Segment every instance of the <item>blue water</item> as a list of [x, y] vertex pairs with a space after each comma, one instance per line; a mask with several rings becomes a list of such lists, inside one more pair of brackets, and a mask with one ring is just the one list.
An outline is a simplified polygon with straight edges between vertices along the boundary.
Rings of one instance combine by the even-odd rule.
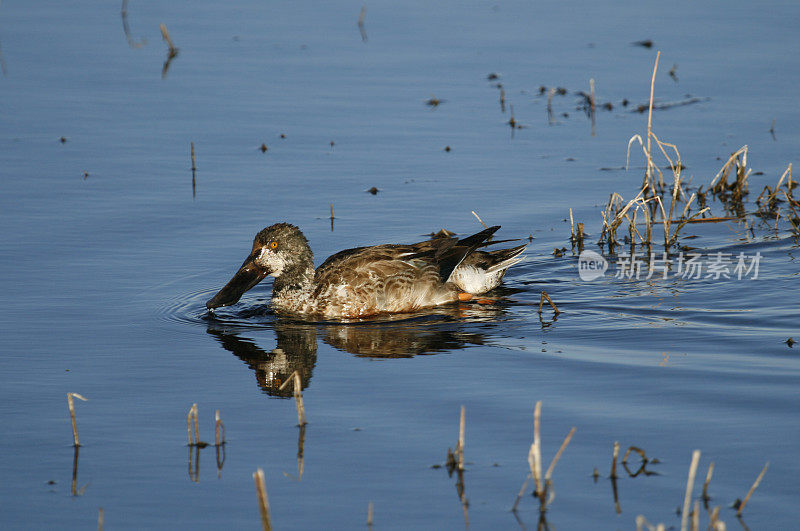
[[[648, 101], [655, 50], [662, 51], [654, 94], [660, 103], [699, 97], [699, 103], [654, 112], [653, 128], [660, 139], [677, 145], [693, 187], [709, 183], [732, 151], [747, 143], [751, 174], [747, 212], [764, 185], [772, 186], [800, 153], [797, 40], [800, 8], [792, 2], [664, 5], [660, 3], [368, 3], [363, 41], [356, 24], [362, 3], [128, 2], [127, 21], [135, 48], [127, 44], [118, 3], [4, 2], [0, 5], [0, 47], [5, 74], [0, 76], [0, 269], [2, 354], [0, 358], [0, 452], [6, 457], [0, 491], [3, 529], [92, 528], [102, 506], [107, 528], [259, 528], [252, 472], [264, 468], [273, 521], [281, 529], [363, 527], [372, 500], [375, 528], [458, 528], [466, 524], [455, 478], [439, 467], [457, 440], [460, 406], [466, 405], [465, 492], [471, 529], [518, 527], [510, 508], [525, 477], [535, 401], [543, 401], [542, 441], [547, 465], [571, 426], [578, 429], [553, 474], [556, 498], [547, 512], [548, 524], [562, 528], [632, 529], [637, 515], [677, 527], [692, 450], [702, 450], [696, 496], [711, 460], [716, 464], [709, 500], [729, 527], [739, 525], [730, 504], [743, 497], [767, 460], [771, 466], [742, 515], [748, 528], [791, 528], [797, 520], [798, 356], [797, 295], [797, 242], [787, 223], [733, 222], [686, 226], [682, 243], [707, 253], [762, 254], [758, 280], [616, 279], [613, 266], [601, 280], [582, 281], [569, 242], [569, 209], [586, 226], [592, 250], [601, 231], [601, 210], [612, 192], [635, 197], [642, 175], [641, 149], [632, 149], [631, 170], [624, 171], [628, 139], [646, 131], [646, 116], [631, 109]], [[319, 262], [340, 249], [385, 242], [414, 242], [443, 227], [465, 235], [480, 230], [473, 209], [489, 224], [502, 224], [500, 238], [533, 238], [525, 262], [512, 269], [491, 305], [468, 304], [401, 319], [347, 325], [288, 322], [263, 310], [272, 285], [267, 281], [210, 319], [203, 303], [230, 278], [260, 228], [284, 220], [302, 227]], [[613, 442], [645, 449], [655, 475], [618, 479], [618, 513], [608, 476]], [[186, 445], [185, 416], [193, 402], [199, 406], [201, 440], [213, 443], [214, 411], [220, 410], [226, 429], [225, 462], [218, 470], [214, 446], [199, 450], [199, 464]], [[294, 403], [274, 387], [295, 369], [302, 369], [308, 426], [304, 432], [302, 478], [298, 480], [298, 427]], [[595, 134], [575, 92], [588, 90], [594, 78], [598, 101], [614, 104], [596, 115]], [[65, 393], [88, 397], [76, 405], [81, 444], [76, 468]], [[532, 497], [524, 497], [517, 515], [526, 527], [535, 526], [540, 515]], [[163, 22], [179, 51], [162, 79], [167, 50], [158, 27]], [[553, 97], [554, 124], [538, 87], [565, 87], [569, 94]], [[563, 314], [537, 313], [541, 290], [549, 292]], [[194, 143], [197, 170], [193, 188], [189, 144]], [[507, 108], [502, 113], [498, 83], [503, 85]], [[520, 129], [509, 128], [511, 104]], [[715, 216], [725, 211], [708, 196]], [[631, 43], [652, 39], [650, 49]]]

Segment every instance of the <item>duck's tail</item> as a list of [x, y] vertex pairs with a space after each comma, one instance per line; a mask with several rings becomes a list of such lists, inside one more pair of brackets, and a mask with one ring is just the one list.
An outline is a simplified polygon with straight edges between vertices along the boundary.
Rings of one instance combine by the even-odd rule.
[[485, 293], [498, 286], [506, 272], [510, 267], [524, 260], [521, 255], [527, 246], [527, 243], [516, 247], [491, 251], [475, 251], [466, 256], [450, 276], [449, 281], [454, 283], [460, 289], [468, 293], [477, 294]]

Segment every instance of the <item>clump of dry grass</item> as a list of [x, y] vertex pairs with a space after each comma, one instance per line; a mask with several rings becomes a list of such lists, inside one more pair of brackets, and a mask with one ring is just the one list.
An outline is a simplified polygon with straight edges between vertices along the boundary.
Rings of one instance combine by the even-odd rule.
[[[666, 252], [677, 245], [681, 231], [690, 223], [728, 221], [747, 217], [742, 200], [748, 195], [748, 179], [753, 171], [748, 165], [748, 146], [743, 146], [731, 154], [704, 191], [702, 186], [690, 193], [682, 171], [686, 168], [676, 145], [663, 141], [652, 131], [652, 116], [655, 78], [658, 67], [660, 51], [656, 56], [651, 81], [647, 128], [644, 138], [638, 134], [633, 135], [628, 142], [626, 170], [629, 166], [631, 147], [637, 142], [641, 148], [645, 163], [645, 170], [641, 187], [636, 196], [626, 202], [620, 194], [612, 193], [605, 208], [601, 211], [602, 227], [598, 245], [606, 246], [612, 254], [626, 239], [633, 249], [637, 244], [650, 248], [655, 243], [654, 228], [660, 222], [663, 230], [663, 245]], [[782, 212], [795, 235], [800, 236], [799, 204], [791, 195], [797, 183], [792, 180], [790, 164], [773, 189], [766, 185], [757, 201], [759, 208], [755, 215], [765, 220], [775, 220], [775, 231]], [[708, 192], [721, 202], [730, 216], [708, 217], [710, 208], [705, 205]], [[672, 183], [667, 185], [664, 173], [655, 160], [658, 155], [662, 156], [672, 176]], [[571, 216], [571, 230], [570, 241], [574, 244], [578, 239]], [[618, 231], [627, 221], [628, 235], [621, 239]], [[788, 209], [782, 210], [779, 203], [788, 202]]]

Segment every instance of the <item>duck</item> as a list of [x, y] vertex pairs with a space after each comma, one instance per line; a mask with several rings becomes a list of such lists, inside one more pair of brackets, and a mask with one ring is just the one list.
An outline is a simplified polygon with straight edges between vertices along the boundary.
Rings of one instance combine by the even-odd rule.
[[297, 226], [287, 223], [278, 223], [265, 228], [256, 234], [250, 253], [228, 283], [206, 302], [207, 309], [212, 312], [217, 308], [236, 304], [244, 294], [268, 276], [274, 277], [271, 305], [275, 313], [330, 319], [358, 319], [385, 314], [407, 313], [460, 301], [468, 301], [497, 287], [510, 267], [523, 259], [521, 255], [527, 245], [488, 251], [481, 249], [495, 242], [488, 241], [501, 226], [494, 226], [460, 239], [443, 235], [413, 244], [386, 244], [346, 249], [327, 258], [319, 267], [315, 268], [313, 254], [307, 239]]

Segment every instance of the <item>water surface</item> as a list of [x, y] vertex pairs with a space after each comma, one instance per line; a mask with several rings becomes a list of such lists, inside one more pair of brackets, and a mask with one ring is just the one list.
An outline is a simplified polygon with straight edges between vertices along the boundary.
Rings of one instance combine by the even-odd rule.
[[[729, 505], [745, 494], [767, 460], [770, 468], [743, 514], [749, 528], [790, 528], [796, 521], [799, 359], [786, 340], [797, 339], [797, 242], [786, 224], [733, 222], [687, 227], [685, 243], [705, 253], [762, 254], [758, 280], [614, 278], [616, 259], [602, 280], [579, 279], [576, 252], [554, 257], [553, 248], [569, 247], [568, 208], [596, 242], [601, 228], [600, 211], [612, 191], [632, 199], [641, 181], [643, 161], [634, 149], [630, 171], [624, 171], [628, 138], [646, 129], [646, 117], [630, 109], [647, 101], [656, 49], [662, 51], [655, 92], [658, 103], [701, 97], [702, 102], [654, 112], [654, 131], [678, 147], [694, 187], [709, 182], [732, 151], [747, 143], [752, 169], [747, 211], [764, 185], [774, 186], [786, 166], [798, 160], [797, 6], [791, 3], [704, 5], [627, 2], [612, 6], [589, 3], [369, 3], [365, 18], [366, 43], [356, 27], [361, 3], [245, 3], [129, 2], [127, 21], [134, 48], [125, 36], [118, 3], [4, 2], [0, 7], [0, 44], [6, 74], [0, 77], [1, 275], [3, 353], [0, 357], [0, 449], [7, 458], [0, 493], [5, 505], [3, 528], [91, 528], [102, 506], [108, 528], [259, 527], [252, 472], [263, 467], [276, 528], [351, 528], [365, 525], [368, 503], [374, 502], [375, 528], [457, 528], [466, 524], [456, 476], [439, 467], [457, 440], [459, 407], [466, 405], [466, 471], [462, 477], [470, 528], [518, 527], [510, 508], [527, 472], [534, 402], [543, 401], [542, 441], [547, 464], [572, 425], [578, 428], [554, 475], [557, 496], [546, 516], [549, 524], [562, 528], [632, 529], [637, 515], [677, 527], [692, 449], [701, 449], [700, 476], [715, 462], [710, 507], [720, 504], [728, 528], [739, 526]], [[302, 227], [319, 262], [340, 249], [376, 243], [418, 241], [443, 227], [465, 235], [480, 230], [472, 209], [507, 238], [533, 238], [524, 263], [514, 267], [491, 305], [465, 304], [413, 316], [345, 325], [284, 320], [264, 309], [272, 284], [259, 285], [237, 306], [207, 315], [203, 303], [228, 280], [262, 227], [283, 220]], [[660, 459], [649, 472], [617, 481], [618, 506], [608, 476], [614, 441]], [[193, 402], [199, 406], [201, 440], [213, 441], [214, 411], [220, 409], [228, 437], [221, 469], [213, 446], [195, 452], [186, 447], [185, 416]], [[308, 424], [303, 434], [302, 476], [299, 480], [295, 403], [277, 385], [296, 369], [302, 372]], [[588, 90], [594, 78], [598, 100], [614, 106], [596, 115], [595, 134], [575, 92]], [[65, 401], [67, 391], [90, 398], [77, 404], [81, 443], [76, 462]], [[538, 523], [535, 501], [526, 495], [517, 516], [527, 528]], [[167, 48], [158, 29], [163, 22], [179, 51], [162, 79]], [[539, 87], [566, 87], [567, 96], [554, 96], [552, 121]], [[563, 313], [537, 312], [542, 289], [552, 296]], [[194, 142], [197, 171], [193, 187], [189, 149]], [[510, 129], [511, 105], [520, 129]], [[653, 48], [631, 45], [649, 38]]]

